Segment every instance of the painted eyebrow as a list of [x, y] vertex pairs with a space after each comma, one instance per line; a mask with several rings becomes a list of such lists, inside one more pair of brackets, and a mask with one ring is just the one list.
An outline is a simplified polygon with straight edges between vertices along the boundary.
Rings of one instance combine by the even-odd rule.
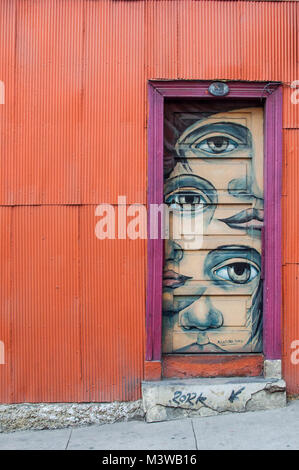
[[212, 202], [216, 204], [218, 199], [217, 196], [217, 192], [213, 185], [207, 180], [196, 175], [188, 175], [179, 175], [173, 178], [165, 184], [164, 188], [165, 196], [169, 194], [178, 189], [183, 189], [187, 187], [190, 188], [195, 188], [200, 190], [204, 192], [211, 198]]
[[195, 129], [185, 136], [182, 140], [179, 138], [176, 144], [183, 144], [192, 143], [199, 138], [211, 132], [221, 132], [229, 134], [235, 137], [241, 141], [249, 147], [252, 143], [251, 133], [248, 128], [240, 124], [236, 124], [231, 122], [220, 122], [216, 123], [211, 123]]
[[261, 267], [261, 257], [257, 250], [251, 247], [234, 245], [229, 245], [220, 247], [208, 253], [205, 261], [204, 270], [207, 275], [211, 270], [213, 268], [219, 264], [232, 258], [243, 258], [255, 262], [257, 266]]

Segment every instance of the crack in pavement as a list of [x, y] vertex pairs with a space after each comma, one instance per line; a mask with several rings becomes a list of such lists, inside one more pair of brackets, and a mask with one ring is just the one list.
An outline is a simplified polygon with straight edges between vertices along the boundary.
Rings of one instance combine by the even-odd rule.
[[194, 437], [196, 450], [198, 450], [198, 446], [196, 434], [194, 428], [194, 424], [192, 418], [191, 420], [191, 424]]
[[71, 428], [70, 433], [66, 446], [65, 450], [67, 450], [69, 445], [70, 440], [72, 435], [73, 429], [72, 430]]

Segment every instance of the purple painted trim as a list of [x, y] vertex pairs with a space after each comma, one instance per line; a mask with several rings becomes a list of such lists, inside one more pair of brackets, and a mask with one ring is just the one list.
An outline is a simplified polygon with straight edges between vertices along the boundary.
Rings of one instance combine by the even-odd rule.
[[[264, 292], [264, 310], [263, 314], [264, 322], [264, 354], [267, 359], [281, 359], [281, 186], [282, 164], [282, 92], [278, 84], [241, 82], [229, 82], [230, 92], [224, 99], [239, 98], [265, 98], [265, 183], [264, 187], [265, 199], [265, 218], [264, 237], [265, 241]], [[190, 81], [150, 81], [149, 86], [148, 160], [148, 207], [152, 204], [161, 204], [163, 200], [163, 128], [164, 98], [188, 98], [197, 97], [213, 100], [218, 98], [210, 95], [207, 91], [211, 81], [198, 82]], [[162, 354], [162, 281], [163, 259], [163, 241], [161, 237], [157, 240], [153, 240], [148, 236], [147, 290], [146, 307], [146, 360], [161, 360]], [[148, 219], [148, 233], [150, 233], [150, 219]]]
[[[147, 286], [146, 309], [146, 360], [160, 360], [161, 356], [162, 330], [162, 281], [163, 259], [163, 240], [160, 233], [158, 239], [151, 239], [149, 235], [151, 227], [150, 220], [150, 212], [148, 209], [148, 233], [147, 256]], [[149, 85], [149, 112], [148, 135], [148, 197], [147, 202], [149, 210], [151, 204], [163, 204], [163, 127], [164, 99], [155, 88]]]
[[281, 359], [281, 315], [282, 305], [281, 282], [282, 261], [281, 260], [281, 232], [282, 228], [281, 205], [282, 158], [282, 90], [279, 88], [267, 98], [265, 108], [265, 151], [264, 170], [265, 190], [264, 194], [265, 206], [264, 238], [265, 242], [264, 287], [263, 327], [264, 343], [264, 354], [267, 359]]
[[[164, 81], [151, 81], [150, 84], [164, 97], [178, 98], [183, 97], [190, 98], [195, 97], [206, 98], [212, 100], [216, 100], [220, 98], [212, 96], [208, 91], [208, 86], [213, 82], [211, 81], [196, 82], [192, 81], [170, 82]], [[265, 98], [270, 95], [267, 91], [274, 90], [278, 85], [274, 83], [264, 82], [257, 82], [253, 83], [247, 82], [227, 82], [230, 88], [230, 92], [225, 97], [221, 97], [221, 99], [241, 98]]]

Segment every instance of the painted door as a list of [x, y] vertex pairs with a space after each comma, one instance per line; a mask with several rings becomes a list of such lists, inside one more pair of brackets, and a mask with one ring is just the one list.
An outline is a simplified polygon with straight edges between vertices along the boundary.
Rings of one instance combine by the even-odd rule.
[[263, 108], [249, 104], [236, 103], [229, 105], [223, 102], [214, 103], [213, 107], [200, 103], [174, 101], [166, 103], [164, 126], [164, 200], [169, 210], [169, 227], [165, 244], [163, 287], [163, 353], [245, 353], [262, 351], [262, 237], [263, 215]]

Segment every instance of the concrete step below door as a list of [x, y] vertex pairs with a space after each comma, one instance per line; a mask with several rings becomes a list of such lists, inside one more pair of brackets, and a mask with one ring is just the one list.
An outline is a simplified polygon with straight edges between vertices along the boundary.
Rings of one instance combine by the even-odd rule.
[[284, 380], [275, 378], [253, 377], [234, 378], [208, 378], [186, 379], [170, 379], [153, 382], [143, 382], [142, 386], [143, 404], [147, 422], [156, 422], [190, 417], [211, 416], [219, 414], [273, 409], [286, 406], [286, 385]]

